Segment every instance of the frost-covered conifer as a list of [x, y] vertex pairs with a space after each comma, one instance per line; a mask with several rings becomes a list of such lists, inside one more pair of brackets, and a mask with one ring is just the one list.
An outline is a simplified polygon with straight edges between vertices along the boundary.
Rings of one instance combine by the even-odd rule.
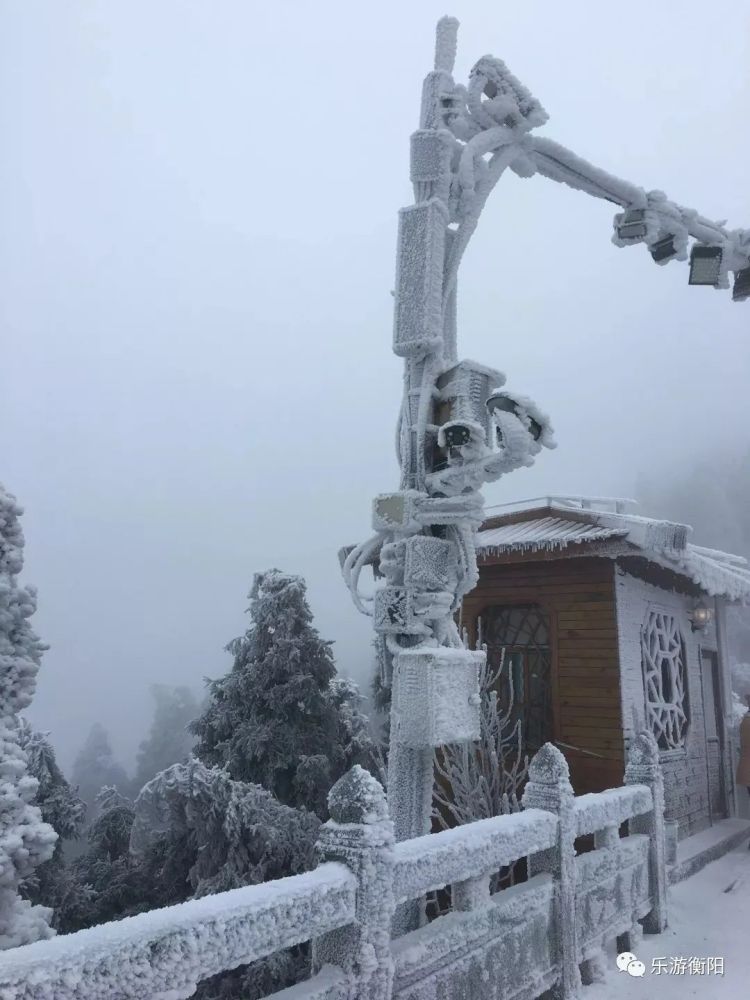
[[111, 786], [104, 786], [95, 798], [94, 807], [96, 815], [87, 832], [88, 848], [70, 866], [72, 891], [61, 907], [59, 915], [60, 930], [69, 932], [116, 919], [158, 905], [153, 888], [130, 863], [129, 845], [134, 816], [133, 803]]
[[29, 773], [39, 782], [35, 802], [39, 808], [43, 819], [53, 828], [59, 838], [50, 859], [37, 867], [33, 876], [26, 880], [23, 887], [24, 894], [30, 901], [53, 908], [53, 926], [60, 931], [65, 925], [64, 913], [70, 907], [84, 905], [73, 873], [67, 864], [63, 852], [63, 841], [77, 838], [80, 834], [85, 816], [85, 805], [69, 784], [57, 763], [54, 750], [45, 734], [34, 731], [27, 720], [21, 720], [19, 731], [20, 744], [27, 757]]
[[187, 686], [172, 687], [161, 684], [153, 684], [151, 690], [154, 701], [154, 716], [148, 736], [141, 744], [137, 755], [136, 772], [133, 784], [135, 794], [156, 775], [173, 764], [184, 762], [189, 757], [195, 738], [187, 727], [198, 715], [199, 707], [193, 694]]
[[[191, 758], [186, 764], [177, 764], [160, 773], [142, 789], [135, 803], [135, 817], [131, 837], [131, 881], [151, 889], [153, 907], [184, 900], [190, 893], [196, 897], [292, 875], [315, 866], [314, 846], [321, 822], [311, 813], [284, 806], [262, 787], [231, 780], [226, 772]], [[195, 1000], [212, 1000], [241, 997], [246, 1000], [262, 997], [291, 984], [307, 972], [307, 948], [298, 948], [277, 954], [232, 973], [223, 974], [201, 984]]]
[[303, 579], [272, 570], [256, 575], [250, 597], [251, 626], [246, 633], [226, 646], [235, 659], [231, 672], [209, 685], [209, 703], [192, 727], [199, 739], [194, 753], [207, 764], [225, 767], [233, 779], [262, 785], [284, 804], [310, 808], [323, 818], [327, 815], [326, 795], [332, 785], [352, 763], [370, 763], [360, 758], [370, 753], [365, 724], [360, 726], [356, 692], [352, 686], [335, 683], [335, 668], [330, 642], [323, 640], [313, 626]]
[[52, 828], [43, 821], [39, 808], [33, 803], [38, 783], [28, 772], [26, 755], [20, 745], [19, 712], [27, 708], [33, 697], [42, 652], [46, 648], [32, 630], [28, 620], [36, 609], [36, 595], [33, 589], [18, 586], [17, 579], [23, 564], [23, 536], [18, 519], [22, 511], [15, 498], [0, 486], [0, 950], [13, 947], [51, 936], [54, 932], [50, 925], [51, 911], [45, 907], [35, 906], [18, 894], [22, 883], [33, 875], [35, 868], [51, 858], [57, 837]]
[[73, 783], [77, 788], [79, 796], [85, 802], [92, 821], [96, 813], [95, 804], [99, 791], [108, 786], [114, 786], [125, 790], [128, 786], [127, 774], [114, 758], [107, 732], [98, 722], [92, 727], [86, 740], [74, 762], [72, 774]]
[[257, 785], [232, 780], [225, 771], [192, 758], [187, 763], [174, 765], [159, 774], [141, 790], [134, 806], [135, 816], [130, 839], [130, 848], [134, 856], [144, 858], [159, 844], [170, 846], [157, 850], [161, 859], [179, 853], [184, 855], [186, 867], [182, 877], [196, 897], [297, 873], [315, 865], [313, 849], [320, 823], [313, 814], [282, 805], [265, 789]]

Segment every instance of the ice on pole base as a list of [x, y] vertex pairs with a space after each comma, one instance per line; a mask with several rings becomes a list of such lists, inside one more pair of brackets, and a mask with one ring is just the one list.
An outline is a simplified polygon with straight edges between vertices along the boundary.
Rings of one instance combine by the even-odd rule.
[[485, 652], [454, 648], [435, 647], [427, 649], [403, 650], [395, 658], [392, 692], [391, 739], [400, 744], [414, 749], [439, 747], [447, 744], [477, 740], [480, 735], [480, 714], [479, 673], [485, 658]]

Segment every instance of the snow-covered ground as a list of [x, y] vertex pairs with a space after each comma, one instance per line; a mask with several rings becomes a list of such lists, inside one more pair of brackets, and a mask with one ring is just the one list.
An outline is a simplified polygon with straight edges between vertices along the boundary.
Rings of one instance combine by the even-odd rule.
[[[661, 935], [645, 935], [633, 952], [646, 966], [645, 975], [639, 979], [617, 969], [614, 950], [607, 957], [607, 976], [605, 982], [587, 987], [581, 992], [583, 1000], [679, 1000], [692, 997], [708, 1000], [743, 1000], [750, 995], [750, 850], [744, 845], [709, 865], [696, 875], [669, 890], [669, 928]], [[709, 973], [697, 974], [698, 963], [690, 964], [690, 959], [723, 959], [724, 975]], [[656, 972], [655, 968], [674, 970]]]

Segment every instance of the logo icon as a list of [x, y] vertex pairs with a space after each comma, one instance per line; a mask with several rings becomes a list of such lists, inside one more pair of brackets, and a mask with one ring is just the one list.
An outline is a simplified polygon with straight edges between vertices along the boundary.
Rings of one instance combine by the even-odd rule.
[[645, 974], [645, 964], [637, 959], [633, 953], [627, 952], [618, 954], [616, 962], [619, 972], [626, 972], [633, 977], [643, 977]]

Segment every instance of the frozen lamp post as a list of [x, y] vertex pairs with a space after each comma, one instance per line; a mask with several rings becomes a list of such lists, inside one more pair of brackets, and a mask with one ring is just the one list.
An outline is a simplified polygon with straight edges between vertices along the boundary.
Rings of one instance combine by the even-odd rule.
[[[416, 201], [399, 214], [393, 350], [404, 362], [404, 392], [397, 433], [401, 479], [399, 491], [376, 496], [373, 506], [373, 537], [344, 554], [343, 573], [358, 608], [373, 617], [383, 683], [391, 688], [391, 739], [388, 773], [388, 799], [398, 841], [430, 832], [434, 749], [449, 743], [469, 742], [479, 737], [478, 673], [484, 654], [464, 648], [455, 620], [462, 599], [477, 583], [475, 534], [483, 519], [482, 486], [519, 467], [531, 465], [543, 446], [554, 447], [549, 421], [531, 400], [500, 390], [506, 379], [500, 372], [468, 360], [458, 361], [456, 337], [456, 284], [460, 262], [490, 192], [507, 169], [524, 178], [540, 174], [622, 207], [615, 217], [613, 241], [622, 246], [644, 242], [658, 264], [687, 259], [689, 236], [694, 240], [689, 281], [727, 288], [729, 271], [735, 271], [734, 299], [750, 296], [750, 232], [723, 227], [673, 203], [661, 191], [647, 192], [600, 170], [553, 141], [531, 133], [549, 118], [541, 105], [500, 60], [486, 55], [475, 65], [464, 88], [452, 78], [458, 21], [443, 17], [437, 28], [435, 68], [424, 80], [419, 128], [411, 137], [411, 177]], [[365, 565], [377, 565], [385, 583], [369, 597], [359, 592], [359, 577]], [[421, 921], [421, 903], [403, 906], [398, 921], [403, 930]]]

